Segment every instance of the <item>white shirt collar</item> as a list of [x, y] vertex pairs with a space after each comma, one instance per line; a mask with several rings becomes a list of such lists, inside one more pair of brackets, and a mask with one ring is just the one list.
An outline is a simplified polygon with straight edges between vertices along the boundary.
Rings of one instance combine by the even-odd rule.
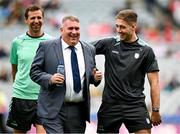
[[[65, 50], [70, 46], [62, 39], [61, 39], [62, 45], [63, 50]], [[74, 46], [76, 50], [77, 50], [81, 49], [81, 45], [79, 41], [75, 46]]]

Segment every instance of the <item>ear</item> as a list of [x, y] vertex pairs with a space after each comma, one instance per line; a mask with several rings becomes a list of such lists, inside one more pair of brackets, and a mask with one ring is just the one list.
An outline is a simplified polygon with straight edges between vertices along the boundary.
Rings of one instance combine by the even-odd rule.
[[63, 27], [60, 27], [60, 32], [63, 32]]
[[27, 24], [27, 19], [25, 17], [24, 20], [25, 24]]
[[44, 18], [42, 18], [42, 23], [44, 23]]
[[132, 28], [135, 29], [136, 29], [137, 25], [136, 23], [132, 23]]

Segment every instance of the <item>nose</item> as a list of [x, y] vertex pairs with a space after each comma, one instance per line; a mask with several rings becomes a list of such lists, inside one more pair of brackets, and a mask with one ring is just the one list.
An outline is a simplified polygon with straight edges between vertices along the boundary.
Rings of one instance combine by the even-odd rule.
[[75, 34], [77, 32], [76, 29], [72, 29], [72, 33]]
[[34, 18], [36, 19], [33, 21], [37, 23], [39, 21], [38, 18]]

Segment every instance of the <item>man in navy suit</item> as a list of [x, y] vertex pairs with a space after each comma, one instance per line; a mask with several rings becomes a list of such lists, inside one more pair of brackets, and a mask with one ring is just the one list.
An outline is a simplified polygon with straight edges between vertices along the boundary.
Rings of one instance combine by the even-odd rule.
[[[93, 46], [79, 40], [80, 38], [80, 23], [78, 18], [74, 16], [65, 16], [62, 20], [61, 28], [60, 29], [61, 33], [61, 37], [57, 39], [44, 42], [41, 42], [38, 49], [31, 68], [30, 75], [32, 80], [42, 86], [41, 87], [40, 92], [38, 100], [38, 115], [40, 116], [40, 120], [47, 133], [84, 133], [86, 126], [86, 121], [90, 121], [90, 97], [89, 84], [93, 84], [96, 86], [101, 82], [102, 76], [101, 72], [97, 71], [95, 65], [95, 49]], [[77, 56], [78, 68], [77, 70], [72, 72], [73, 68], [71, 61], [71, 53], [73, 47]], [[79, 73], [80, 81], [80, 90], [76, 92], [74, 85], [74, 72]], [[59, 64], [64, 65], [65, 75], [57, 73], [57, 68]]]

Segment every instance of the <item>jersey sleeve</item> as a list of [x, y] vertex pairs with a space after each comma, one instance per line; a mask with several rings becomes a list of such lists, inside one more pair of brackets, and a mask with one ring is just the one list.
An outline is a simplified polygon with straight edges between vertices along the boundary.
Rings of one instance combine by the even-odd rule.
[[11, 64], [16, 64], [17, 66], [18, 59], [17, 61], [18, 57], [17, 52], [17, 48], [18, 44], [16, 39], [14, 39], [11, 45], [10, 58], [10, 59]]
[[145, 59], [144, 65], [145, 69], [146, 72], [150, 72], [159, 71], [158, 63], [152, 48], [148, 47], [149, 49], [147, 51], [147, 55]]
[[102, 40], [97, 40], [90, 43], [90, 44], [94, 45], [95, 49], [96, 49], [96, 54], [105, 54], [109, 45], [110, 45], [110, 43], [109, 39], [100, 39]]

